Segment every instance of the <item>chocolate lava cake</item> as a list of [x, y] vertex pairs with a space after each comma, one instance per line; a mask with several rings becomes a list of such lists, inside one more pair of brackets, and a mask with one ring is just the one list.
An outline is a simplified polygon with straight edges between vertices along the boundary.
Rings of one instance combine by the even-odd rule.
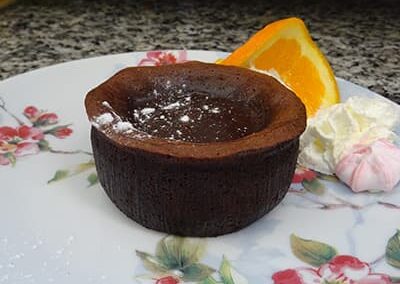
[[243, 68], [196, 62], [154, 67], [134, 67], [124, 69], [88, 93], [85, 102], [88, 117], [92, 124], [91, 139], [98, 176], [102, 186], [115, 205], [130, 218], [150, 229], [183, 236], [215, 236], [236, 231], [256, 221], [276, 206], [286, 194], [295, 168], [299, 144], [299, 137], [306, 127], [306, 108], [293, 93], [272, 77]]

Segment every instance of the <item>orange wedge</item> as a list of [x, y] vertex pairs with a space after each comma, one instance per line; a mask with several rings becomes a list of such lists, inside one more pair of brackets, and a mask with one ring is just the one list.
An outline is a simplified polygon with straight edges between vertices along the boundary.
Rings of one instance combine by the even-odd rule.
[[297, 18], [290, 18], [274, 22], [268, 25], [254, 35], [243, 45], [237, 49], [219, 64], [240, 66], [255, 69], [259, 71], [275, 74], [302, 100], [306, 107], [308, 117], [313, 116], [318, 109], [332, 105], [340, 101], [338, 89], [333, 72], [327, 60], [312, 39], [303, 21]]

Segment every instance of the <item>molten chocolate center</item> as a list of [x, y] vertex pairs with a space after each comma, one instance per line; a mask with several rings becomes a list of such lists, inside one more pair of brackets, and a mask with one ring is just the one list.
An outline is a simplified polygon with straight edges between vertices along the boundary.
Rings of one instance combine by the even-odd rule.
[[260, 103], [255, 100], [242, 100], [219, 96], [201, 92], [189, 92], [183, 89], [179, 89], [172, 92], [165, 93], [154, 91], [147, 96], [139, 98], [134, 96], [130, 98], [130, 110], [127, 118], [133, 125], [136, 129], [157, 137], [173, 140], [178, 140], [197, 143], [230, 141], [240, 138], [263, 129], [267, 125], [266, 112]]

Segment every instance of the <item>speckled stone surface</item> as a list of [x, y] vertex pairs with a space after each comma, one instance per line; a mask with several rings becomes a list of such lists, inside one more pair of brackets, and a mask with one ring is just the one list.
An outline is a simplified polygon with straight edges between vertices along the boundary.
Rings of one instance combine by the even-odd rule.
[[365, 1], [321, 1], [317, 4], [312, 1], [289, 1], [285, 0], [257, 1], [228, 1], [74, 1], [21, 1], [0, 11], [0, 79], [4, 79], [22, 72], [57, 63], [94, 56], [140, 50], [165, 49], [198, 49], [231, 51], [240, 45], [253, 33], [269, 22], [283, 17], [298, 16], [305, 20], [313, 37], [331, 62], [336, 75], [370, 89], [400, 103], [400, 6], [396, 0]]

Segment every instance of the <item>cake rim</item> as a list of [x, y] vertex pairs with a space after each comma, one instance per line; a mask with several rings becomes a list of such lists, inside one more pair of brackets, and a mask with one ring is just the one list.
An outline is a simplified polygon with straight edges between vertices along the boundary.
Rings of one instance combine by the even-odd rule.
[[[110, 92], [116, 84], [126, 83], [133, 77], [142, 76], [146, 74], [148, 78], [168, 75], [168, 72], [185, 72], [189, 70], [192, 74], [197, 71], [199, 75], [211, 74], [209, 72], [216, 72], [225, 76], [235, 76], [239, 74], [253, 80], [256, 83], [263, 82], [276, 92], [267, 95], [279, 96], [279, 109], [275, 108], [276, 114], [280, 119], [273, 119], [261, 130], [238, 139], [221, 142], [190, 142], [179, 140], [169, 140], [153, 136], [144, 139], [110, 130], [110, 126], [102, 130], [92, 126], [104, 135], [113, 143], [125, 149], [146, 152], [170, 157], [205, 160], [216, 159], [239, 155], [248, 152], [266, 151], [274, 149], [280, 145], [297, 138], [304, 132], [306, 125], [306, 114], [304, 105], [294, 93], [276, 79], [271, 76], [240, 67], [221, 65], [196, 61], [160, 66], [152, 66], [130, 67], [123, 69], [87, 93], [85, 100], [85, 105], [88, 118], [92, 123], [94, 118], [110, 110], [102, 103], [105, 101], [110, 102], [111, 97], [115, 99]], [[255, 84], [252, 88], [261, 89], [259, 85]]]

